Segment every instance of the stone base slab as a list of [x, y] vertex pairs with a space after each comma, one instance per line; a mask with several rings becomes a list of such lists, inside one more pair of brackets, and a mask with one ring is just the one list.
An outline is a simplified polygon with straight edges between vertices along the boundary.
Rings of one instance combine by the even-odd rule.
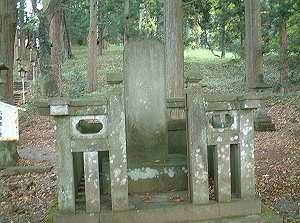
[[[194, 205], [190, 203], [184, 203], [176, 205], [158, 207], [141, 209], [135, 209], [119, 212], [112, 212], [104, 209], [99, 215], [79, 215], [73, 216], [61, 215], [54, 218], [54, 223], [79, 223], [83, 222], [96, 223], [148, 223], [168, 223], [199, 222], [206, 220], [214, 220], [209, 222], [242, 222], [246, 223], [255, 222], [259, 222], [259, 217], [257, 217], [261, 212], [261, 202], [258, 200], [238, 200], [227, 203], [219, 203], [213, 202], [206, 205]], [[226, 218], [242, 217], [240, 216], [249, 216], [234, 221], [231, 219], [226, 221]], [[217, 220], [222, 218], [222, 221]]]

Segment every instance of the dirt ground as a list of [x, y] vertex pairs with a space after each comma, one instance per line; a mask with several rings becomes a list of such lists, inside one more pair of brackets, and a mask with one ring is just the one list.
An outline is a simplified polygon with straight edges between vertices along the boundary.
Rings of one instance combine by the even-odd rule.
[[[50, 171], [43, 173], [20, 173], [4, 171], [0, 171], [0, 223], [13, 223], [42, 222], [47, 210], [56, 198], [56, 172], [54, 166], [55, 162], [53, 122], [48, 117], [32, 116], [21, 123], [21, 141], [19, 147], [20, 160], [18, 162], [19, 166], [37, 165], [42, 166], [50, 166]], [[299, 214], [300, 194], [300, 112], [285, 106], [275, 105], [267, 109], [277, 127], [275, 132], [256, 133], [255, 140], [256, 173], [257, 177], [257, 194], [267, 206], [284, 216], [286, 216], [286, 222], [300, 222], [300, 218], [296, 219]], [[287, 220], [289, 218], [295, 220]]]

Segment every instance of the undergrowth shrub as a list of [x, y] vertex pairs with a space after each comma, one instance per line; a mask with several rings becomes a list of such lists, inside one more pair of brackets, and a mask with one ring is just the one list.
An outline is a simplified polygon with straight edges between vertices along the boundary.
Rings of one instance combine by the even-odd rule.
[[87, 76], [86, 71], [82, 71], [84, 70], [80, 67], [66, 73], [64, 76], [64, 83], [63, 92], [64, 96], [67, 96], [71, 98], [77, 98], [82, 96], [86, 94], [87, 92], [88, 83], [87, 80]]

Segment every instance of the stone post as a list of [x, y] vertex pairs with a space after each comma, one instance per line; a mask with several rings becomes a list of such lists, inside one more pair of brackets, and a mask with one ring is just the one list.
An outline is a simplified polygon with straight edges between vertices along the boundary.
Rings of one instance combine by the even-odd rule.
[[190, 180], [191, 198], [193, 204], [204, 204], [209, 202], [208, 179], [207, 147], [207, 134], [206, 130], [207, 126], [207, 120], [205, 114], [204, 102], [202, 92], [198, 89], [191, 89], [187, 95], [187, 104], [189, 108], [188, 113], [188, 124], [189, 158], [190, 162], [189, 167], [190, 171], [190, 175], [189, 182]]
[[125, 115], [124, 106], [123, 95], [111, 95], [109, 99], [109, 106], [110, 110], [109, 113], [110, 133], [108, 138], [110, 147], [110, 167], [111, 185], [111, 189], [112, 211], [122, 211], [128, 209], [128, 185], [127, 162], [127, 151], [126, 142], [125, 119]]
[[73, 163], [73, 158], [70, 146], [71, 146], [70, 137], [70, 118], [67, 116], [55, 116], [55, 126], [56, 150], [58, 154], [57, 159], [58, 181], [58, 207], [61, 212], [66, 213], [75, 214], [75, 182], [73, 168], [74, 168]]

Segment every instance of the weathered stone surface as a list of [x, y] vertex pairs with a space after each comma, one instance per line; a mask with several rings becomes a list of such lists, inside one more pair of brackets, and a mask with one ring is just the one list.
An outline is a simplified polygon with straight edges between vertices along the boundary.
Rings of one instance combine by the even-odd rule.
[[86, 205], [86, 209], [87, 213], [95, 213], [100, 212], [100, 182], [99, 175], [100, 177], [99, 169], [98, 152], [84, 152], [84, 164], [85, 186], [85, 191]]
[[182, 120], [169, 120], [168, 125], [168, 139], [169, 143], [168, 144], [169, 150], [169, 154], [180, 154], [187, 155], [187, 142], [186, 137], [187, 139], [186, 120], [184, 119], [180, 119]]
[[191, 191], [192, 202], [195, 204], [199, 204], [208, 203], [209, 199], [208, 184], [208, 172], [207, 149], [207, 136], [206, 132], [207, 124], [207, 120], [204, 109], [204, 101], [200, 89], [192, 89], [188, 94], [187, 100], [188, 110], [188, 125], [189, 147], [189, 160]]
[[[207, 175], [205, 167], [207, 166], [207, 150], [201, 149], [208, 145], [216, 148], [213, 152], [213, 158], [209, 158], [214, 162], [209, 162], [210, 173], [210, 177], [214, 176], [214, 185], [216, 196], [218, 202], [229, 202], [236, 197], [248, 200], [255, 200], [255, 194], [254, 154], [254, 130], [253, 119], [254, 111], [259, 105], [258, 100], [254, 98], [228, 97], [206, 97], [200, 102], [203, 97], [198, 89], [197, 97], [193, 96], [197, 91], [188, 91], [188, 99], [189, 141], [190, 162], [191, 170], [191, 191], [194, 196], [200, 186], [194, 186], [195, 182], [202, 182], [202, 187], [201, 196], [207, 196]], [[195, 149], [199, 154], [194, 154]], [[203, 122], [200, 117], [205, 120]], [[193, 163], [197, 163], [196, 167]]]
[[114, 213], [103, 211], [100, 216], [100, 222], [106, 223], [110, 222], [117, 223], [153, 223], [186, 222], [195, 222], [203, 220], [229, 218], [239, 216], [258, 215], [261, 209], [260, 202], [256, 200], [251, 201], [236, 201], [228, 203], [223, 203], [221, 204], [215, 203], [204, 205], [198, 205], [186, 204], [166, 206], [158, 206], [154, 208], [148, 208], [135, 210], [135, 209], [124, 212]]
[[55, 124], [56, 132], [55, 130], [56, 144], [56, 150], [58, 154], [57, 158], [58, 180], [58, 202], [59, 210], [63, 212], [75, 213], [75, 185], [73, 165], [73, 158], [72, 153], [70, 147], [70, 119], [67, 115], [66, 117], [62, 116], [55, 117]]
[[159, 42], [147, 40], [149, 41], [129, 42], [127, 45], [125, 51], [124, 65], [126, 116], [128, 152], [129, 161], [136, 160], [148, 160], [165, 159], [168, 150], [166, 100], [165, 82], [164, 67], [165, 63], [164, 50], [164, 45]]
[[[57, 215], [54, 220], [55, 223], [63, 223], [67, 222], [76, 223], [88, 222], [115, 223], [134, 223], [149, 222], [154, 223], [150, 220], [156, 220], [156, 218], [151, 218], [151, 213], [155, 214], [159, 217], [161, 217], [161, 221], [155, 221], [160, 223], [173, 222], [208, 223], [254, 223], [263, 222], [282, 223], [282, 218], [277, 215], [272, 211], [263, 206], [262, 209], [262, 214], [259, 213], [261, 209], [259, 201], [249, 202], [248, 204], [251, 208], [244, 208], [247, 202], [243, 201], [241, 202], [233, 202], [233, 204], [225, 204], [230, 211], [226, 213], [226, 217], [222, 216], [226, 210], [225, 208], [220, 215], [216, 205], [208, 204], [207, 206], [203, 205], [195, 207], [195, 212], [191, 215], [193, 212], [190, 204], [184, 204], [165, 207], [161, 206], [147, 211], [143, 210], [131, 210], [119, 213], [114, 213], [115, 217], [113, 217], [113, 213], [108, 210], [104, 210], [100, 215], [98, 214], [91, 216], [87, 214], [83, 215], [69, 216], [65, 216]], [[212, 220], [203, 220], [208, 214], [204, 212], [207, 211], [209, 216], [210, 213], [215, 213], [213, 218], [209, 218]], [[135, 212], [139, 216], [135, 218], [130, 218]], [[171, 217], [175, 217], [177, 221], [169, 221]], [[192, 221], [187, 221], [187, 219], [196, 219]], [[183, 216], [187, 216], [183, 221]], [[197, 219], [197, 215], [202, 217]], [[244, 217], [235, 217], [239, 215]], [[203, 211], [199, 211], [202, 207]], [[156, 209], [162, 209], [160, 211]]]
[[240, 145], [241, 173], [241, 199], [251, 199], [255, 198], [255, 170], [254, 149], [254, 124], [253, 126], [254, 118], [254, 111], [246, 111], [244, 110], [240, 112]]
[[217, 148], [217, 176], [215, 176], [215, 182], [217, 190], [217, 198], [218, 202], [229, 202], [231, 199], [231, 180], [230, 159], [230, 144], [222, 143], [218, 144], [217, 144], [216, 150]]
[[[179, 191], [184, 191], [188, 189], [188, 184], [187, 180], [188, 174], [187, 163], [187, 159], [185, 155], [169, 155], [168, 160], [159, 162], [139, 163], [130, 166], [128, 170], [128, 174], [129, 194], [133, 194], [135, 193], [139, 194], [152, 193], [160, 193], [172, 191], [174, 190]], [[107, 176], [104, 179], [104, 193], [109, 193], [109, 189], [107, 185], [110, 185], [110, 182], [105, 182], [111, 177]], [[105, 162], [102, 168], [106, 174], [106, 171], [109, 167], [108, 163]]]
[[127, 164], [127, 153], [126, 142], [125, 119], [125, 114], [123, 96], [119, 95], [110, 95], [109, 105], [110, 109], [109, 114], [109, 137], [108, 135], [110, 150], [109, 150], [111, 185], [111, 190], [112, 210], [116, 211], [128, 209], [128, 187]]
[[110, 163], [112, 211], [125, 210], [128, 208], [128, 191], [127, 168], [126, 140], [125, 121], [125, 112], [122, 91], [107, 95], [107, 98], [96, 100], [71, 100], [59, 99], [55, 101], [43, 103], [41, 107], [48, 109], [56, 105], [68, 105], [68, 111], [63, 116], [61, 112], [53, 112], [55, 123], [56, 149], [58, 153], [58, 207], [61, 212], [74, 214], [76, 209], [75, 204], [84, 203], [86, 213], [99, 213], [101, 204], [100, 200], [100, 165], [101, 157], [99, 152], [104, 151], [109, 152]]
[[274, 131], [276, 130], [275, 125], [272, 121], [271, 117], [269, 117], [264, 109], [260, 109], [255, 113], [255, 117], [254, 124], [255, 131], [263, 132]]

